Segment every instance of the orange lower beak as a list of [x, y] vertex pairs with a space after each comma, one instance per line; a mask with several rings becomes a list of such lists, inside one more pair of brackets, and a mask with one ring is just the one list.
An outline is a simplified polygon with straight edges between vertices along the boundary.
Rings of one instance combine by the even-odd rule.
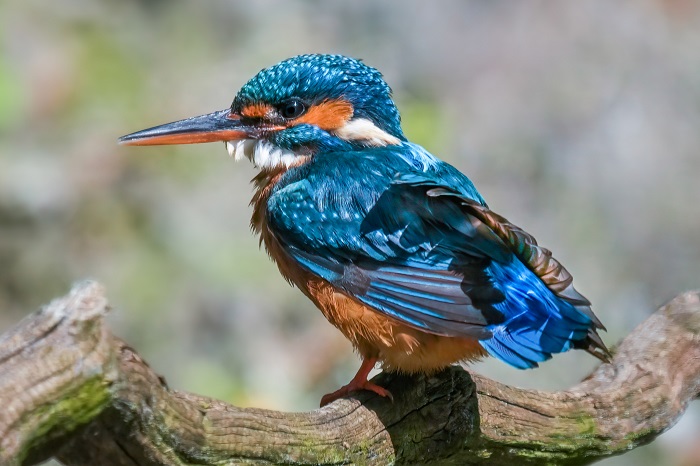
[[230, 109], [220, 111], [154, 127], [126, 135], [119, 138], [119, 143], [125, 145], [156, 145], [189, 144], [223, 141], [234, 141], [252, 137], [258, 137], [261, 132], [261, 128], [243, 124], [239, 116], [232, 113]]

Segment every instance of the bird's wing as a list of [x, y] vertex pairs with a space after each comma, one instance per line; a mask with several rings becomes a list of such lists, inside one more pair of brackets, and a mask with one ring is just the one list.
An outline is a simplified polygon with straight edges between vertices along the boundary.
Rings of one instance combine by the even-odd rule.
[[[492, 304], [503, 300], [502, 293], [497, 289], [485, 269], [491, 259], [482, 250], [493, 249], [492, 253], [504, 261], [508, 253], [489, 244], [490, 240], [480, 236], [467, 217], [460, 233], [451, 231], [451, 226], [440, 224], [436, 219], [462, 216], [455, 202], [436, 202], [432, 197], [412, 198], [419, 193], [408, 185], [392, 184], [381, 194], [373, 191], [371, 184], [354, 190], [352, 186], [344, 186], [343, 196], [327, 196], [322, 200], [306, 179], [284, 188], [271, 197], [267, 207], [271, 227], [283, 248], [300, 266], [329, 282], [350, 296], [379, 311], [406, 324], [434, 334], [487, 338], [490, 334], [486, 327], [503, 319], [501, 314], [492, 309]], [[453, 241], [456, 236], [463, 237], [461, 241]], [[438, 210], [430, 213], [430, 207]]]
[[[534, 238], [475, 200], [442, 184], [434, 177], [413, 173], [396, 179], [376, 196], [348, 196], [334, 203], [319, 204], [309, 187], [298, 183], [275, 195], [270, 212], [271, 222], [280, 242], [290, 256], [302, 267], [326, 280], [347, 294], [381, 313], [426, 332], [442, 335], [487, 339], [510, 322], [516, 322], [520, 332], [548, 323], [552, 313], [564, 321], [561, 327], [549, 329], [554, 342], [543, 350], [541, 346], [542, 333], [525, 338], [537, 338], [538, 353], [522, 363], [502, 358], [520, 367], [529, 367], [557, 352], [567, 349], [578, 340], [587, 342], [587, 334], [592, 327], [603, 327], [590, 310], [588, 301], [573, 288], [571, 276], [547, 249], [538, 246]], [[542, 307], [538, 318], [529, 315], [533, 291], [550, 308]], [[497, 354], [502, 348], [487, 348]]]

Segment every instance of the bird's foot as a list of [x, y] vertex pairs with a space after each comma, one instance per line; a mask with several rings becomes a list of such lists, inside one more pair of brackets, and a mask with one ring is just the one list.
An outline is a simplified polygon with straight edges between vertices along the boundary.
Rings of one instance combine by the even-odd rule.
[[355, 376], [348, 384], [333, 392], [322, 397], [320, 405], [322, 407], [336, 400], [344, 397], [353, 392], [364, 390], [370, 391], [375, 393], [382, 397], [388, 398], [393, 402], [393, 397], [390, 391], [382, 387], [367, 380], [368, 375], [376, 363], [376, 358], [363, 359], [363, 363]]
[[380, 386], [369, 381], [365, 381], [364, 383], [354, 383], [352, 382], [331, 393], [324, 395], [321, 400], [320, 405], [322, 407], [336, 400], [344, 397], [353, 392], [363, 390], [372, 391], [380, 396], [388, 398], [393, 402], [393, 397], [390, 391]]

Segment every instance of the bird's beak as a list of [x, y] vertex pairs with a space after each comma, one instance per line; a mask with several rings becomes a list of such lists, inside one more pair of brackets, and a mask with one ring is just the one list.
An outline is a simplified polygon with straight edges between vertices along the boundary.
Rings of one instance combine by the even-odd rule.
[[260, 136], [262, 127], [243, 124], [239, 115], [232, 113], [229, 108], [221, 111], [173, 122], [128, 134], [119, 138], [119, 143], [125, 145], [162, 145], [202, 143], [222, 141], [236, 141], [248, 138], [256, 138]]

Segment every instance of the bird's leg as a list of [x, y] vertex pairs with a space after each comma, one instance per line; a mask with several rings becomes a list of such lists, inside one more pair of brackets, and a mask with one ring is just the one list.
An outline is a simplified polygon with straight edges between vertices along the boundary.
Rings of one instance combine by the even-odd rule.
[[383, 397], [389, 397], [393, 402], [393, 396], [388, 390], [367, 380], [369, 374], [377, 362], [377, 358], [364, 358], [361, 366], [356, 374], [349, 383], [332, 393], [324, 395], [321, 400], [320, 406], [322, 407], [334, 401], [347, 395], [352, 392], [363, 390], [371, 391]]

